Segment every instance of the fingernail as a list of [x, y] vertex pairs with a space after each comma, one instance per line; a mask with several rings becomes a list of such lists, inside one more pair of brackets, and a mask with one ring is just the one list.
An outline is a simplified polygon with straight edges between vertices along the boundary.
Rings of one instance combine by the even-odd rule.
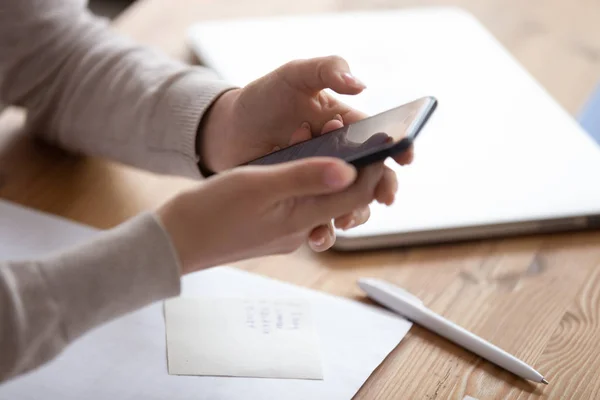
[[351, 228], [355, 225], [356, 221], [353, 217], [344, 227], [344, 228], [342, 229], [347, 230]]
[[359, 88], [363, 89], [367, 86], [361, 81], [350, 73], [346, 72], [342, 74], [342, 76], [343, 80], [349, 85]]
[[320, 247], [325, 243], [325, 239], [324, 237], [320, 237], [320, 238], [315, 240], [311, 239], [311, 244], [315, 247]]
[[310, 124], [308, 122], [304, 122], [301, 124], [301, 128], [307, 130], [311, 130]]
[[349, 183], [350, 178], [349, 174], [345, 173], [342, 168], [338, 165], [332, 165], [327, 168], [325, 172], [325, 183], [330, 187], [334, 189], [340, 189], [346, 187]]
[[335, 119], [343, 123], [344, 122], [341, 115], [340, 114], [336, 114], [334, 117], [334, 119]]

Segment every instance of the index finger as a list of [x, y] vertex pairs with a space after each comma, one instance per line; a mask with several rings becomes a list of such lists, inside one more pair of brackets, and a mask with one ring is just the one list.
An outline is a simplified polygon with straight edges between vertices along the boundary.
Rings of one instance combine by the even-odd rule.
[[281, 75], [288, 84], [297, 89], [313, 94], [328, 88], [338, 93], [353, 95], [360, 93], [366, 86], [351, 74], [349, 65], [342, 57], [336, 56], [327, 56], [301, 60], [294, 60], [278, 68], [276, 72]]
[[411, 146], [405, 151], [399, 154], [392, 158], [399, 164], [402, 165], [406, 165], [411, 164], [414, 158], [414, 147], [411, 143]]

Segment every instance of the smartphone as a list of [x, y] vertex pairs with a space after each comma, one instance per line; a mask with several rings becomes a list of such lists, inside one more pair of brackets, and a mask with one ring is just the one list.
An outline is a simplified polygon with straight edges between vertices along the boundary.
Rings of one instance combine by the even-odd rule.
[[433, 97], [425, 97], [364, 119], [311, 139], [274, 152], [249, 162], [244, 165], [267, 165], [281, 163], [309, 157], [316, 157], [320, 156], [341, 158], [356, 167], [362, 167], [372, 163], [382, 161], [391, 156], [396, 156], [409, 148], [436, 108], [437, 100]]

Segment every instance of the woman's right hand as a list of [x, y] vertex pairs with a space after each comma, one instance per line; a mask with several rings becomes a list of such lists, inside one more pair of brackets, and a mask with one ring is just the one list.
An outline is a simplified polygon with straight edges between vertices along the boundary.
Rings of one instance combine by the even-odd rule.
[[[295, 251], [306, 241], [314, 228], [328, 224], [335, 219], [367, 206], [375, 197], [376, 187], [383, 175], [384, 167], [382, 163], [372, 165], [362, 169], [358, 175], [354, 167], [341, 160], [332, 158], [310, 158], [278, 165], [236, 168], [208, 179], [193, 189], [180, 194], [159, 209], [158, 214], [178, 253], [182, 267], [182, 274], [209, 267], [251, 258]], [[366, 221], [357, 221], [357, 226]]]

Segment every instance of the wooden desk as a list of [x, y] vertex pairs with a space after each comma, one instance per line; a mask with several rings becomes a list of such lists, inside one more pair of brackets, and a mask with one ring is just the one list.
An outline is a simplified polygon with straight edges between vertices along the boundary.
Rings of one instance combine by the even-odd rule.
[[[500, 240], [363, 254], [335, 254], [315, 255], [304, 249], [295, 254], [240, 263], [240, 267], [291, 282], [348, 297], [361, 296], [354, 281], [364, 275], [383, 277], [399, 284], [421, 297], [431, 308], [535, 366], [550, 379], [550, 386], [531, 385], [416, 326], [374, 373], [357, 395], [357, 399], [462, 399], [466, 394], [481, 399], [512, 398], [600, 398], [600, 285], [600, 232]], [[141, 211], [154, 207], [192, 182], [182, 179], [156, 176], [100, 160], [79, 158], [36, 144], [19, 134], [23, 115], [11, 111], [0, 118], [0, 197], [102, 228], [113, 226]], [[461, 5], [475, 14], [570, 113], [578, 110], [600, 76], [600, 4], [582, 0], [540, 2], [512, 0], [429, 0], [427, 4]], [[301, 2], [274, 1], [141, 0], [116, 21], [116, 28], [146, 44], [159, 47], [175, 57], [192, 60], [183, 40], [185, 29], [193, 21], [204, 18], [241, 17], [274, 14], [417, 5], [418, 1], [305, 0]]]

